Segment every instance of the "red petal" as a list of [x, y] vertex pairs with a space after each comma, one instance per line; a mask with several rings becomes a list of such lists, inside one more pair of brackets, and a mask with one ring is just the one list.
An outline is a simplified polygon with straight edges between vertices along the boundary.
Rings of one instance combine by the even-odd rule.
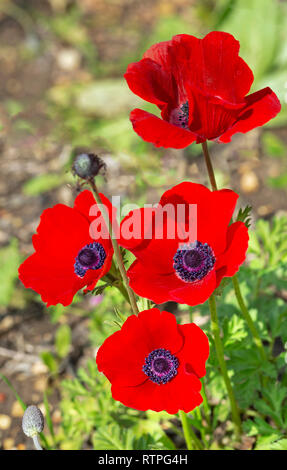
[[185, 282], [178, 278], [175, 273], [169, 274], [158, 273], [146, 268], [145, 264], [136, 260], [130, 268], [127, 273], [130, 280], [130, 285], [135, 292], [140, 296], [147, 298], [158, 304], [169, 301], [172, 301], [193, 306], [203, 303], [208, 299], [216, 287], [216, 279], [215, 270], [211, 271], [205, 278], [200, 281], [191, 283]]
[[219, 141], [225, 143], [230, 142], [233, 135], [238, 132], [245, 133], [256, 127], [263, 125], [276, 116], [281, 111], [281, 105], [275, 93], [268, 87], [250, 95], [245, 98], [246, 105], [240, 113], [234, 125], [228, 130], [220, 136]]
[[152, 143], [157, 147], [174, 148], [178, 149], [186, 147], [196, 140], [196, 135], [189, 131], [171, 124], [159, 118], [152, 114], [139, 109], [136, 109], [131, 112], [130, 119], [133, 125], [135, 132], [146, 141]]
[[140, 312], [138, 316], [139, 322], [138, 328], [140, 329], [140, 334], [144, 337], [150, 353], [155, 349], [162, 348], [168, 349], [172, 354], [177, 352], [182, 347], [183, 339], [178, 329], [175, 316], [168, 312], [154, 308]]
[[216, 276], [214, 269], [208, 273], [202, 280], [190, 283], [184, 283], [183, 281], [181, 286], [172, 290], [170, 294], [171, 299], [168, 299], [182, 304], [186, 304], [192, 306], [198, 305], [204, 303], [210, 296], [216, 288]]
[[175, 50], [174, 52], [177, 62], [181, 65], [182, 78], [185, 82], [185, 88], [196, 87], [200, 91], [208, 95], [216, 97], [232, 103], [236, 103], [241, 102], [249, 90], [253, 81], [253, 75], [248, 65], [238, 56], [240, 44], [231, 34], [223, 32], [211, 32], [201, 40], [189, 35], [178, 35], [173, 38], [172, 42]]
[[[75, 200], [74, 204], [74, 208], [87, 218], [91, 227], [89, 229], [90, 235], [94, 240], [99, 238], [98, 234], [100, 230], [102, 241], [109, 239], [109, 232], [103, 217], [99, 208], [91, 191], [85, 190], [79, 194]], [[116, 209], [105, 195], [101, 193], [99, 193], [100, 198], [103, 206], [103, 210], [106, 210], [113, 225], [114, 234], [118, 237], [118, 233], [119, 229], [117, 222], [117, 211]]]
[[121, 330], [108, 337], [100, 348], [97, 355], [97, 362], [99, 370], [105, 374], [111, 383], [121, 385], [137, 385], [147, 380], [147, 376], [142, 372], [142, 368], [149, 353], [156, 349], [163, 348], [167, 349], [172, 353], [181, 349], [183, 344], [183, 338], [178, 329], [175, 316], [168, 312], [157, 310], [156, 308], [140, 312], [138, 316], [132, 316], [127, 319]]
[[[147, 380], [147, 377], [142, 370], [145, 358], [149, 353], [145, 342], [145, 338], [141, 338], [138, 330], [134, 328], [134, 335], [124, 335], [121, 329], [107, 338], [98, 351], [96, 359], [99, 371], [104, 373], [110, 382], [114, 384], [126, 385], [130, 386], [140, 384]], [[132, 316], [127, 320], [130, 323], [138, 325], [138, 321], [136, 321], [136, 317]], [[133, 327], [130, 324], [130, 329]]]
[[171, 414], [175, 414], [180, 410], [189, 412], [202, 403], [202, 398], [199, 392], [201, 388], [201, 383], [195, 375], [184, 373], [182, 366], [180, 366], [177, 375], [167, 384], [158, 385], [149, 380], [146, 381], [141, 385], [134, 387], [119, 387], [117, 384], [112, 386], [112, 394], [114, 399], [119, 401], [126, 406], [139, 410], [166, 411]]
[[226, 242], [225, 234], [234, 210], [238, 196], [234, 191], [226, 189], [215, 191], [211, 191], [203, 185], [189, 182], [182, 182], [164, 193], [160, 200], [160, 205], [171, 204], [183, 204], [187, 205], [192, 204], [197, 204], [197, 240], [203, 243], [207, 243], [212, 247], [215, 255], [225, 250]]
[[196, 325], [196, 324], [193, 323], [189, 324], [179, 325], [179, 328], [185, 338], [184, 342], [184, 346], [182, 350], [177, 355], [180, 362], [184, 367], [187, 373], [194, 373], [200, 378], [206, 375], [205, 364], [209, 355], [209, 344], [208, 339], [205, 333]]
[[203, 94], [197, 90], [190, 88], [189, 99], [190, 114], [189, 129], [197, 135], [196, 143], [201, 143], [207, 140], [214, 140], [234, 124], [240, 112], [244, 107], [244, 103], [232, 105], [224, 100]]
[[148, 267], [146, 270], [145, 264], [138, 261], [135, 261], [129, 269], [127, 273], [130, 280], [130, 286], [138, 295], [149, 299], [158, 304], [171, 300], [172, 300], [170, 292], [173, 286], [178, 285], [181, 281], [176, 277], [175, 273], [165, 275], [154, 271]]
[[50, 258], [35, 253], [25, 260], [19, 268], [19, 278], [23, 283], [26, 288], [31, 288], [41, 295], [43, 302], [47, 303], [47, 306], [54, 305], [60, 303], [65, 306], [71, 304], [74, 296], [78, 291], [87, 285], [93, 283], [94, 285], [102, 274], [102, 270], [97, 271], [89, 270], [83, 279], [75, 275], [74, 270], [73, 262], [69, 265], [64, 265], [60, 263], [58, 267]]
[[140, 250], [147, 246], [150, 242], [152, 235], [153, 220], [154, 216], [155, 210], [154, 208], [140, 208], [129, 212], [122, 220], [120, 226], [120, 235], [119, 244], [133, 253], [136, 254], [138, 250]]
[[157, 43], [153, 45], [143, 54], [143, 58], [152, 60], [158, 64], [164, 69], [169, 72], [170, 72], [173, 66], [172, 53], [172, 40], [168, 41], [164, 41]]
[[176, 84], [171, 74], [169, 74], [157, 63], [150, 59], [146, 58], [138, 62], [130, 64], [127, 69], [127, 71], [124, 76], [131, 91], [145, 100], [155, 104], [161, 108], [168, 103], [170, 104], [175, 102], [174, 107], [176, 106], [177, 98], [177, 89]]
[[53, 259], [57, 263], [69, 262], [77, 256], [79, 250], [85, 245], [93, 241], [89, 235], [89, 223], [87, 218], [72, 208], [58, 203], [54, 207], [44, 210], [41, 216], [40, 223], [37, 229], [37, 233], [33, 237], [33, 244], [35, 249], [38, 253], [42, 253], [48, 258]]
[[88, 216], [90, 206], [96, 204], [90, 191], [84, 191], [75, 201], [75, 209], [59, 204], [46, 210], [42, 213], [37, 232], [33, 237], [33, 244], [36, 252], [25, 261], [19, 268], [19, 277], [25, 286], [34, 290], [39, 293], [48, 306], [60, 303], [66, 306], [71, 303], [76, 292], [85, 287], [87, 291], [94, 288], [99, 278], [106, 274], [111, 266], [113, 252], [110, 239], [101, 239], [100, 241], [104, 247], [107, 256], [104, 264], [100, 270], [88, 270], [83, 278], [79, 278], [74, 271], [75, 259], [80, 249], [94, 240], [89, 235], [91, 217]]
[[248, 243], [249, 239], [248, 230], [244, 223], [240, 221], [234, 223], [228, 228], [227, 235], [227, 247], [224, 253], [219, 256], [215, 266], [217, 279], [217, 287], [220, 283], [222, 277], [232, 277], [238, 270], [240, 266], [244, 261], [246, 257], [246, 253], [248, 248]]

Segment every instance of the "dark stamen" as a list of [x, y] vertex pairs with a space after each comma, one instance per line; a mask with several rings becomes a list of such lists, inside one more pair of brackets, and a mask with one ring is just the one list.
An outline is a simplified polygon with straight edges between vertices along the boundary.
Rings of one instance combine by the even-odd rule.
[[143, 367], [143, 371], [149, 378], [152, 382], [159, 384], [165, 384], [171, 380], [177, 373], [177, 371], [179, 364], [178, 359], [174, 356], [167, 350], [163, 348], [160, 348], [153, 351], [146, 357], [144, 366]]
[[190, 244], [184, 245], [178, 249], [174, 257], [174, 268], [178, 277], [182, 280], [186, 282], [192, 282], [200, 280], [204, 278], [212, 269], [214, 265], [215, 261], [215, 257], [213, 253], [212, 249], [207, 243], [203, 244], [198, 241]]
[[88, 244], [81, 249], [78, 254], [75, 261], [74, 268], [75, 274], [82, 278], [86, 273], [88, 269], [96, 270], [101, 268], [104, 263], [106, 258], [106, 254], [105, 250], [102, 245], [98, 242], [93, 242], [95, 243]]

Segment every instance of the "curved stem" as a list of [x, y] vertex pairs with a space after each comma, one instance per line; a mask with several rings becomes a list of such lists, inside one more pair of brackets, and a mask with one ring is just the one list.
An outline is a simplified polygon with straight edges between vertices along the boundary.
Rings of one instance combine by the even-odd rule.
[[202, 444], [195, 434], [191, 426], [188, 421], [187, 415], [184, 411], [180, 410], [179, 413], [181, 420], [184, 435], [187, 447], [188, 450], [192, 450], [194, 447], [193, 443], [194, 443], [196, 448], [200, 450], [204, 449]]
[[222, 376], [224, 380], [228, 395], [230, 403], [233, 421], [235, 425], [237, 435], [241, 435], [241, 422], [238, 408], [234, 393], [232, 387], [231, 382], [228, 375], [226, 363], [224, 357], [224, 352], [222, 342], [220, 336], [220, 329], [218, 321], [216, 306], [215, 298], [213, 294], [209, 297], [209, 305], [211, 317], [211, 329], [213, 334], [215, 345], [216, 352]]
[[43, 450], [39, 442], [37, 434], [33, 436], [32, 435], [33, 442], [35, 446], [36, 450]]
[[[119, 246], [113, 232], [112, 225], [108, 213], [104, 210], [102, 213], [103, 216], [109, 231], [111, 242], [114, 250], [114, 254], [123, 280], [123, 282], [127, 291], [132, 310], [136, 316], [139, 312], [137, 305], [135, 294], [129, 285], [129, 281], [120, 250]], [[93, 191], [96, 201], [98, 205], [103, 205], [95, 183], [93, 179], [90, 179], [89, 182]]]
[[254, 342], [258, 349], [262, 359], [265, 361], [267, 359], [263, 344], [260, 338], [259, 334], [251, 317], [246, 306], [243, 298], [241, 292], [239, 283], [236, 275], [234, 275], [232, 279], [234, 289], [238, 304], [252, 334]]

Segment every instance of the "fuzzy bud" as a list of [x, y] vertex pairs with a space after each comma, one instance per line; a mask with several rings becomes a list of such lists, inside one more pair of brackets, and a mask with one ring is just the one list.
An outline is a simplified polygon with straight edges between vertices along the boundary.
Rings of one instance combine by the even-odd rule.
[[83, 179], [89, 179], [94, 177], [98, 175], [101, 169], [105, 170], [106, 166], [104, 162], [96, 155], [91, 153], [83, 153], [76, 156], [73, 165], [73, 172], [78, 176]]
[[28, 406], [24, 413], [22, 421], [22, 427], [23, 431], [28, 437], [32, 437], [43, 431], [44, 425], [44, 418], [42, 413], [40, 409], [36, 406], [34, 405], [30, 405], [32, 406]]

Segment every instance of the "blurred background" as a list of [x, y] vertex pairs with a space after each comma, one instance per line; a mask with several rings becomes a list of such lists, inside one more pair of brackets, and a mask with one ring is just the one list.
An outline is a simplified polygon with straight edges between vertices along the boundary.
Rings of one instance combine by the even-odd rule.
[[[62, 392], [59, 385], [60, 379], [73, 376], [78, 368], [95, 355], [95, 344], [99, 344], [101, 319], [111, 307], [111, 298], [78, 296], [72, 306], [46, 309], [37, 294], [25, 290], [17, 279], [17, 269], [22, 260], [32, 253], [31, 236], [35, 232], [42, 210], [60, 202], [71, 206], [79, 188], [70, 170], [72, 157], [78, 149], [84, 148], [100, 155], [106, 162], [108, 169], [106, 182], [102, 177], [99, 185], [107, 196], [121, 195], [123, 202], [156, 203], [164, 190], [183, 180], [208, 184], [200, 147], [194, 144], [185, 150], [157, 149], [141, 140], [133, 131], [128, 116], [135, 106], [153, 112], [153, 106], [143, 102], [131, 93], [123, 78], [127, 65], [140, 59], [143, 52], [153, 43], [170, 39], [173, 34], [186, 33], [201, 37], [213, 29], [231, 32], [241, 42], [240, 54], [252, 69], [255, 77], [252, 92], [268, 85], [276, 92], [282, 102], [282, 111], [269, 125], [246, 134], [234, 136], [231, 145], [213, 144], [211, 148], [219, 187], [229, 187], [240, 193], [240, 205], [252, 204], [254, 220], [261, 218], [269, 219], [287, 210], [287, 1], [275, 0], [58, 0], [0, 0], [0, 259], [0, 369], [10, 380], [24, 401], [44, 406], [48, 383], [52, 422], [57, 427], [62, 422], [59, 407], [69, 409], [70, 401], [62, 402]], [[0, 381], [0, 447], [24, 449], [30, 446], [19, 426], [22, 410], [7, 386]]]

